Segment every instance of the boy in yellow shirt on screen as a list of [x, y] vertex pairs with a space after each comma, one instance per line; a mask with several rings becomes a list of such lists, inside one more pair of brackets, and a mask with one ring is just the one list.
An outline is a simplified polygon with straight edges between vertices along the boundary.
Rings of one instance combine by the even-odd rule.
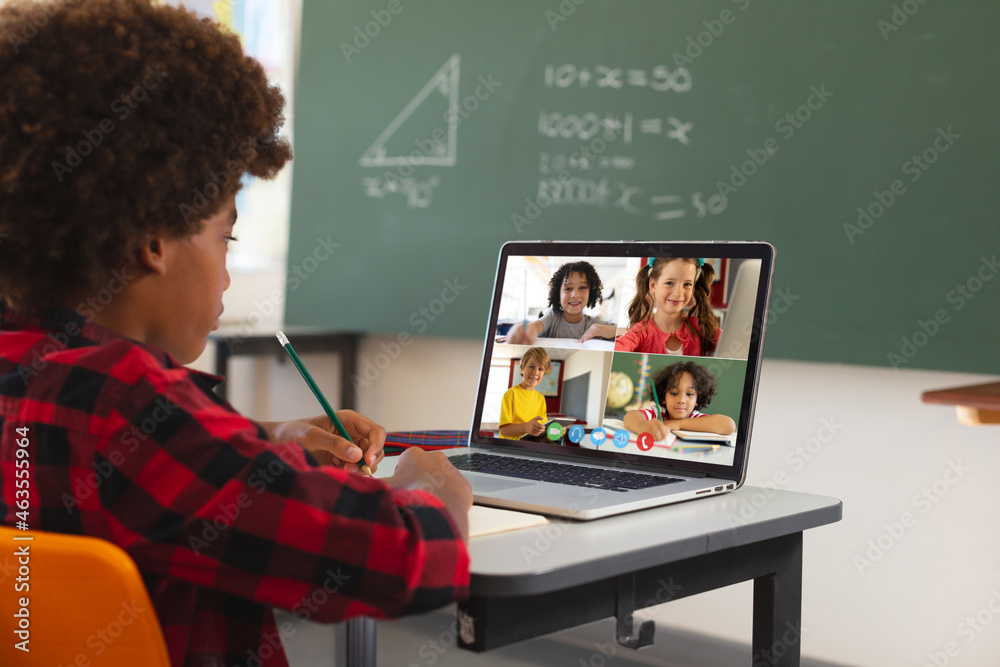
[[522, 382], [510, 388], [504, 395], [502, 399], [499, 431], [502, 438], [541, 440], [547, 418], [545, 398], [535, 389], [551, 368], [551, 362], [545, 350], [539, 347], [533, 347], [526, 351], [520, 361]]

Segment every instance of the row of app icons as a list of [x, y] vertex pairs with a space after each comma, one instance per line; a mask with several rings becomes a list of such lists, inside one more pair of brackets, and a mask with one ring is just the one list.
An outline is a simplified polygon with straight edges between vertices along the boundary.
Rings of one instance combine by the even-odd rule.
[[[598, 449], [610, 439], [613, 445], [620, 449], [624, 449], [630, 442], [630, 433], [624, 429], [617, 430], [609, 437], [608, 431], [600, 427], [593, 430], [589, 435], [592, 445]], [[553, 441], [559, 441], [563, 436], [565, 432], [570, 442], [579, 445], [586, 435], [583, 426], [576, 424], [571, 426], [567, 429], [557, 422], [551, 422], [546, 429], [546, 436]], [[642, 451], [649, 451], [653, 448], [654, 438], [650, 433], [640, 433], [637, 438], [637, 446]]]

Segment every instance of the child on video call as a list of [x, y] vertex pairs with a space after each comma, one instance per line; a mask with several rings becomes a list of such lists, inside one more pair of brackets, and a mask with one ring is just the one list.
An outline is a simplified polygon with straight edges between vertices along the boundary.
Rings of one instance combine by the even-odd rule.
[[635, 433], [649, 432], [657, 440], [663, 440], [672, 429], [679, 429], [715, 433], [726, 435], [733, 433], [736, 428], [734, 420], [722, 414], [709, 415], [699, 411], [709, 405], [716, 392], [717, 386], [716, 377], [700, 364], [690, 361], [676, 363], [661, 369], [654, 374], [653, 381], [656, 391], [655, 395], [660, 398], [660, 412], [662, 419], [658, 419], [655, 408], [645, 408], [627, 412], [624, 419], [625, 428]]
[[537, 346], [526, 351], [520, 361], [522, 382], [512, 387], [503, 395], [499, 430], [502, 438], [511, 439], [537, 439], [542, 435], [547, 417], [545, 398], [535, 389], [552, 367], [546, 350]]
[[592, 338], [613, 339], [618, 331], [613, 323], [604, 321], [583, 312], [585, 308], [593, 308], [603, 300], [602, 294], [603, 286], [596, 269], [586, 261], [565, 263], [554, 273], [549, 282], [548, 308], [540, 319], [528, 322], [525, 328], [521, 323], [513, 324], [504, 342], [515, 344], [533, 344], [538, 337], [567, 338], [583, 342]]
[[[472, 489], [442, 453], [409, 448], [400, 458], [392, 476], [359, 475], [362, 463], [375, 470], [384, 455], [385, 428], [349, 409], [338, 413], [354, 443], [338, 435], [327, 415], [280, 422], [258, 422], [243, 416], [211, 389], [224, 379], [185, 367], [200, 356], [223, 311], [222, 298], [231, 281], [225, 264], [237, 217], [235, 199], [245, 176], [273, 179], [291, 158], [291, 145], [279, 132], [286, 113], [283, 96], [259, 62], [245, 55], [239, 36], [185, 9], [150, 0], [11, 0], [0, 4], [0, 35], [19, 35], [30, 25], [33, 34], [0, 50], [0, 523], [13, 526], [22, 489], [21, 460], [32, 464], [26, 515], [37, 542], [52, 532], [99, 537], [124, 549], [142, 574], [173, 666], [258, 664], [264, 667], [288, 667], [272, 609], [279, 608], [319, 623], [424, 612], [469, 595], [468, 518]], [[225, 506], [238, 510], [207, 538]], [[108, 112], [127, 104], [137, 110], [126, 119]], [[349, 583], [332, 586], [331, 572]]]
[[721, 333], [719, 320], [711, 306], [710, 297], [715, 270], [701, 258], [649, 258], [636, 277], [636, 295], [628, 306], [629, 330], [615, 341], [615, 351], [692, 356], [710, 356], [714, 351]]

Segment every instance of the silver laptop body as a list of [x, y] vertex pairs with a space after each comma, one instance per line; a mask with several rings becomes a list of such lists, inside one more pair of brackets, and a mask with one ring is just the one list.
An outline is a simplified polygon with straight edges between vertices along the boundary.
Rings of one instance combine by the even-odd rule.
[[[774, 248], [766, 242], [709, 241], [619, 242], [530, 241], [505, 243], [499, 255], [475, 409], [468, 446], [448, 451], [473, 486], [475, 503], [584, 520], [593, 519], [730, 491], [744, 484], [773, 270]], [[618, 335], [629, 328], [628, 306], [635, 298], [651, 258], [692, 258], [712, 267], [711, 303], [721, 328], [717, 346], [711, 355], [674, 355], [648, 350], [623, 351], [613, 340], [592, 340], [582, 343], [572, 338], [541, 336], [530, 346], [505, 343], [509, 327], [534, 322], [552, 308], [549, 319], [575, 319], [581, 301], [562, 280], [567, 297], [565, 310], [556, 310], [554, 298], [563, 299], [552, 276], [569, 274], [598, 276], [601, 300], [585, 307], [583, 313], [604, 326], [613, 324]], [[649, 435], [627, 431], [622, 420], [629, 411], [652, 405], [651, 381], [659, 370], [687, 361], [697, 365], [699, 377], [712, 376], [717, 387], [709, 405], [698, 407], [704, 414], [725, 414], [735, 422], [736, 430], [727, 440], [704, 441], [674, 438], [656, 441]], [[532, 440], [503, 438], [499, 432], [504, 394], [520, 382], [520, 358], [533, 346], [544, 349], [553, 367], [534, 390], [545, 396], [547, 419], [561, 426]], [[481, 454], [509, 459], [502, 464], [521, 468], [511, 476], [477, 471], [468, 457]], [[545, 481], [551, 463], [588, 468], [555, 471], [557, 476], [577, 479], [570, 484]]]

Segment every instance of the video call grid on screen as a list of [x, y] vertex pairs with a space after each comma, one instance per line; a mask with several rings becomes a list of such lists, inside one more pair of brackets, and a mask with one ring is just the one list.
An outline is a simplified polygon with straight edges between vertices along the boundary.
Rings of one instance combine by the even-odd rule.
[[[761, 333], [761, 322], [770, 262], [747, 255], [748, 244], [715, 244], [697, 249], [716, 254], [701, 258], [715, 273], [711, 291], [711, 309], [719, 319], [720, 336], [710, 356], [657, 353], [651, 350], [616, 351], [614, 338], [629, 330], [628, 306], [636, 294], [636, 276], [651, 256], [625, 256], [613, 254], [516, 254], [516, 250], [501, 258], [501, 279], [496, 287], [487, 346], [489, 362], [484, 374], [474, 433], [478, 442], [555, 452], [564, 447], [574, 447], [578, 455], [627, 460], [651, 465], [679, 463], [692, 470], [730, 467], [743, 459], [750, 407], [749, 395], [759, 361], [751, 352]], [[698, 407], [704, 414], [729, 416], [736, 425], [727, 442], [668, 438], [661, 440], [625, 429], [623, 419], [629, 411], [652, 406], [650, 380], [660, 369], [678, 362], [693, 362], [715, 380], [716, 390], [709, 405]], [[550, 281], [563, 265], [579, 262], [590, 264], [599, 279], [600, 298], [583, 305], [583, 313], [602, 326], [613, 325], [613, 335], [581, 342], [575, 338], [539, 336], [532, 345], [506, 343], [511, 327], [543, 320], [554, 298], [561, 305], [561, 289], [550, 295]], [[583, 427], [583, 438], [578, 429], [567, 428], [553, 443], [544, 433], [535, 440], [501, 439], [499, 432], [501, 404], [505, 392], [522, 381], [519, 360], [532, 346], [544, 349], [554, 367], [539, 386], [546, 398], [547, 418], [566, 417]], [[566, 311], [580, 307], [581, 293], [570, 290]], [[657, 257], [679, 257], [675, 249]], [[591, 292], [599, 287], [583, 280]], [[553, 312], [548, 317], [557, 321], [561, 314]], [[663, 244], [658, 250], [669, 250], [672, 244]], [[578, 286], [583, 276], [574, 271]]]

